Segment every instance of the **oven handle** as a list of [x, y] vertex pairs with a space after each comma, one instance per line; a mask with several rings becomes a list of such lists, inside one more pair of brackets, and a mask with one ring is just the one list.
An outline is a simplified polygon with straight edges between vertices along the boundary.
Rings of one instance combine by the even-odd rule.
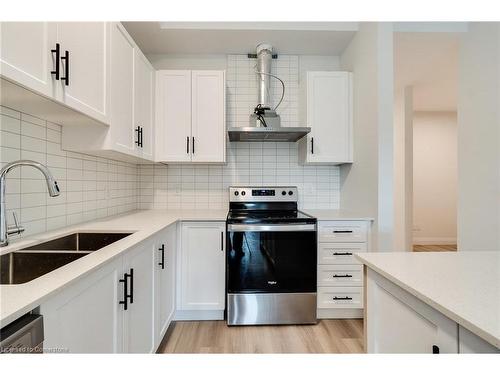
[[228, 224], [228, 232], [293, 232], [312, 231], [316, 231], [316, 224], [288, 224], [284, 225], [272, 224]]

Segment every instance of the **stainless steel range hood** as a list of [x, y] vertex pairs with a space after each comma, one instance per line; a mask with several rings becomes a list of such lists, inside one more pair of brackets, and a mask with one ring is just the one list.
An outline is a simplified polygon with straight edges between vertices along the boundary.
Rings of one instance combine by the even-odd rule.
[[263, 141], [276, 142], [296, 142], [310, 132], [312, 129], [305, 127], [260, 127], [250, 126], [248, 127], [233, 127], [228, 129], [228, 132], [230, 141], [257, 142]]
[[[232, 127], [228, 129], [228, 133], [230, 141], [258, 142], [262, 141], [279, 142], [296, 142], [312, 130], [306, 127], [281, 127], [281, 121], [280, 117], [275, 111], [283, 99], [285, 92], [285, 86], [282, 80], [271, 73], [271, 66], [273, 55], [272, 46], [268, 44], [259, 44], [257, 47], [257, 60], [256, 73], [259, 77], [258, 98], [258, 103], [253, 114], [251, 114], [249, 120], [250, 126], [246, 127]], [[283, 84], [283, 94], [281, 100], [275, 108], [271, 110], [270, 101], [270, 80], [271, 76], [277, 79]]]

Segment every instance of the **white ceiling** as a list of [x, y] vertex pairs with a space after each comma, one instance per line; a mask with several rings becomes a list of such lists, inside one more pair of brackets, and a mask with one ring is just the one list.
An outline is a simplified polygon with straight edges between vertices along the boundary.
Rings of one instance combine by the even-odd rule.
[[405, 86], [413, 86], [414, 110], [419, 111], [456, 111], [457, 105], [458, 65], [458, 52], [460, 33], [394, 33], [394, 56], [395, 86], [399, 89]]
[[222, 54], [239, 54], [254, 53], [256, 45], [263, 42], [272, 43], [277, 54], [335, 55], [339, 55], [348, 45], [358, 28], [357, 23], [347, 22], [323, 22], [319, 23], [299, 22], [287, 22], [279, 23], [275, 22], [227, 23], [220, 22], [212, 23], [127, 22], [123, 22], [124, 26], [145, 54], [201, 54], [205, 55]]

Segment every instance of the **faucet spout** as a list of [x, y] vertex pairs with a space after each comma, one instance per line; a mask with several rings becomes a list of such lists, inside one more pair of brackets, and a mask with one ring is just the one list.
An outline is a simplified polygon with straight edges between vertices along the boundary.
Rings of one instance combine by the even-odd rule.
[[27, 160], [19, 160], [6, 164], [0, 171], [0, 247], [8, 246], [8, 231], [6, 213], [6, 203], [5, 194], [6, 176], [8, 172], [17, 167], [24, 166], [29, 166], [37, 169], [45, 176], [49, 194], [52, 198], [58, 196], [60, 192], [57, 182], [47, 167], [42, 164], [35, 161]]

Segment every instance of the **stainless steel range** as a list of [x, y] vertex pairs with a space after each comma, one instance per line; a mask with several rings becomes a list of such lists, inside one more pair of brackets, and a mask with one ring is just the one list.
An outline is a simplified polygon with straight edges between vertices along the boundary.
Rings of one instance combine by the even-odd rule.
[[317, 250], [317, 220], [297, 210], [297, 187], [286, 187], [233, 187], [229, 188], [230, 198], [230, 207], [227, 219], [227, 325], [284, 324], [316, 324]]

